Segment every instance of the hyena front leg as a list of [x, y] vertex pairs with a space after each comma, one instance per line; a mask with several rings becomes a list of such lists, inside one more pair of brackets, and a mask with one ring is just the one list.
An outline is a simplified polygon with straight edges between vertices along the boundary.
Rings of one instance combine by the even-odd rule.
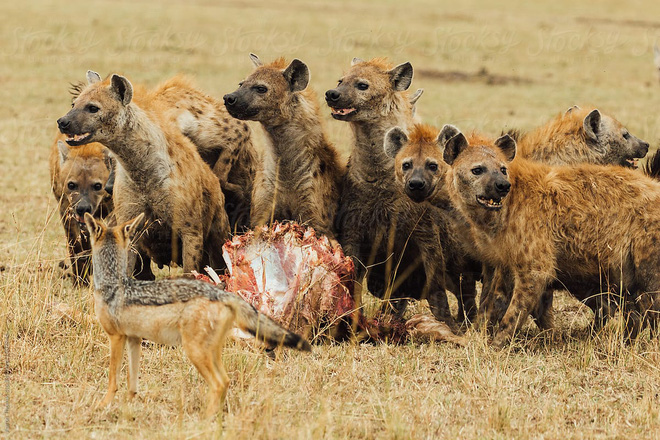
[[251, 226], [254, 228], [265, 225], [269, 225], [272, 219], [277, 219], [277, 210], [275, 193], [275, 189], [266, 185], [265, 181], [263, 183], [255, 185], [252, 198], [251, 217]]
[[510, 304], [500, 323], [499, 329], [493, 341], [493, 346], [500, 348], [510, 341], [514, 334], [523, 324], [527, 318], [539, 303], [552, 277], [536, 271], [515, 272], [513, 293]]
[[181, 236], [182, 241], [183, 269], [186, 274], [190, 274], [193, 270], [200, 271], [204, 268], [200, 268], [203, 257], [204, 249], [204, 238], [201, 229], [201, 225], [199, 225], [199, 229], [191, 229], [184, 231], [182, 231]]

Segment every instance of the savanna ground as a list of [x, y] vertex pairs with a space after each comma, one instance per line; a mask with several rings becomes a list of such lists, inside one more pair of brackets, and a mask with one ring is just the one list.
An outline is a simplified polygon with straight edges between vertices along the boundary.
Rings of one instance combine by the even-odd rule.
[[[6, 438], [70, 437], [75, 438], [485, 438], [660, 438], [660, 343], [644, 335], [633, 345], [622, 344], [613, 324], [594, 338], [586, 330], [592, 313], [566, 296], [560, 298], [557, 314], [558, 333], [553, 339], [529, 324], [510, 348], [500, 351], [489, 349], [482, 334], [470, 334], [467, 348], [424, 343], [399, 346], [345, 344], [316, 347], [312, 355], [287, 352], [276, 362], [241, 344], [229, 344], [225, 359], [232, 382], [221, 421], [200, 422], [198, 417], [206, 386], [180, 350], [147, 345], [144, 350], [139, 399], [127, 404], [124, 380], [111, 408], [94, 413], [91, 408], [107, 387], [108, 343], [92, 314], [89, 289], [75, 289], [57, 265], [66, 255], [62, 230], [50, 190], [47, 159], [55, 131], [55, 120], [69, 109], [68, 83], [83, 79], [87, 68], [101, 73], [122, 72], [134, 81], [152, 85], [180, 71], [194, 76], [199, 86], [217, 98], [230, 91], [252, 70], [247, 54], [254, 51], [265, 61], [281, 55], [303, 59], [311, 67], [313, 87], [321, 93], [332, 86], [353, 57], [388, 56], [395, 63], [411, 61], [416, 71], [413, 87], [427, 90], [418, 105], [422, 120], [437, 125], [452, 123], [466, 131], [476, 129], [495, 134], [508, 127], [528, 129], [575, 104], [593, 104], [617, 117], [635, 134], [657, 147], [660, 136], [660, 85], [652, 63], [652, 44], [660, 38], [660, 3], [652, 1], [575, 2], [568, 0], [534, 2], [469, 0], [461, 2], [334, 1], [142, 1], [138, 2], [25, 0], [0, 2], [0, 284], [1, 373], [0, 380], [0, 430]], [[351, 141], [348, 125], [326, 118], [330, 135], [345, 158]], [[56, 312], [56, 303], [72, 310], [69, 319]]]

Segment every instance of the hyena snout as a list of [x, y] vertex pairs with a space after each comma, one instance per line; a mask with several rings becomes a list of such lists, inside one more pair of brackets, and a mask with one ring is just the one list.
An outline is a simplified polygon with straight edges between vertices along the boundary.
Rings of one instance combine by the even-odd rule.
[[341, 93], [337, 90], [336, 89], [333, 89], [326, 91], [325, 96], [326, 100], [329, 104], [331, 103], [335, 103], [339, 101], [341, 97]]
[[74, 210], [77, 217], [78, 221], [82, 222], [84, 218], [85, 213], [94, 214], [94, 208], [89, 200], [83, 198], [78, 201], [75, 206]]
[[495, 182], [495, 188], [499, 196], [502, 197], [506, 196], [509, 192], [511, 187], [511, 183], [505, 180], [500, 180]]
[[226, 107], [234, 106], [237, 102], [238, 99], [235, 93], [230, 93], [232, 94], [227, 94], [223, 96], [223, 99]]
[[425, 200], [428, 196], [429, 192], [429, 186], [424, 179], [418, 178], [412, 178], [407, 181], [405, 189], [406, 195], [414, 201], [417, 202], [421, 202]]
[[59, 128], [60, 132], [65, 133], [69, 130], [71, 125], [71, 122], [65, 115], [57, 120], [58, 130]]
[[642, 158], [646, 156], [648, 152], [650, 146], [649, 143], [645, 142], [646, 141], [639, 140], [638, 145], [635, 151], [634, 151], [636, 159], [637, 158]]

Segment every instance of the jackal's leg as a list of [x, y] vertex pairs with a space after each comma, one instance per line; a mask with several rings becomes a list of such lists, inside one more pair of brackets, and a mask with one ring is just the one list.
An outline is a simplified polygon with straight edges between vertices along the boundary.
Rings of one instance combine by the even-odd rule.
[[225, 388], [217, 372], [214, 363], [214, 357], [215, 353], [209, 349], [207, 338], [209, 337], [208, 331], [194, 334], [182, 333], [182, 343], [184, 351], [195, 367], [205, 380], [209, 387], [209, 391], [207, 395], [207, 401], [206, 416], [209, 417], [217, 413], [221, 399], [225, 392]]
[[102, 401], [97, 404], [97, 408], [101, 408], [107, 406], [113, 399], [118, 388], [117, 383], [117, 377], [120, 372], [124, 348], [126, 340], [126, 336], [122, 335], [109, 335], [110, 347], [110, 356], [109, 379], [108, 389], [106, 394]]
[[128, 340], [128, 363], [129, 367], [127, 375], [128, 389], [129, 393], [127, 398], [132, 399], [137, 393], [138, 380], [139, 370], [139, 364], [141, 352], [141, 338], [129, 337]]

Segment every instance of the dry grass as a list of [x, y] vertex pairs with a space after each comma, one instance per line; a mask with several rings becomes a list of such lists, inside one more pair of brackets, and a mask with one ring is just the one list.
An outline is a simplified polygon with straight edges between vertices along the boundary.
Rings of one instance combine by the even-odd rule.
[[[91, 412], [91, 405], [101, 397], [107, 380], [108, 345], [100, 327], [91, 319], [90, 290], [73, 288], [57, 266], [66, 252], [49, 185], [47, 158], [57, 119], [69, 109], [68, 83], [82, 79], [87, 69], [122, 72], [137, 82], [153, 84], [178, 72], [194, 74], [199, 85], [218, 98], [232, 89], [252, 69], [246, 53], [253, 51], [266, 60], [282, 55], [302, 58], [311, 67], [313, 88], [321, 92], [331, 87], [353, 57], [389, 56], [394, 62], [410, 61], [421, 73], [412, 86], [427, 89], [418, 106], [423, 120], [437, 125], [452, 123], [465, 130], [477, 129], [496, 134], [508, 127], [531, 128], [575, 103], [594, 104], [619, 118], [635, 134], [656, 146], [660, 137], [659, 86], [652, 64], [652, 43], [660, 38], [660, 3], [650, 1], [578, 3], [567, 0], [522, 3], [506, 0], [496, 7], [483, 0], [440, 4], [430, 0], [413, 2], [341, 1], [326, 3], [301, 1], [149, 1], [135, 2], [32, 0], [0, 3], [0, 187], [0, 314], [2, 374], [0, 381], [0, 431], [12, 438], [69, 437], [94, 438], [396, 438], [660, 438], [660, 345], [646, 335], [630, 347], [621, 342], [613, 325], [595, 339], [586, 331], [591, 314], [569, 298], [560, 299], [557, 335], [542, 335], [530, 324], [511, 347], [499, 353], [487, 347], [481, 334], [470, 334], [467, 348], [422, 343], [402, 346], [339, 345], [317, 347], [312, 355], [287, 352], [276, 362], [239, 343], [228, 346], [226, 361], [232, 382], [222, 420], [205, 424], [197, 419], [206, 387], [180, 350], [146, 345], [141, 373], [140, 399], [126, 404], [124, 383], [114, 404], [107, 411]], [[328, 120], [331, 137], [345, 155], [351, 138], [347, 125]], [[71, 317], [61, 317], [62, 304], [71, 311]]]

